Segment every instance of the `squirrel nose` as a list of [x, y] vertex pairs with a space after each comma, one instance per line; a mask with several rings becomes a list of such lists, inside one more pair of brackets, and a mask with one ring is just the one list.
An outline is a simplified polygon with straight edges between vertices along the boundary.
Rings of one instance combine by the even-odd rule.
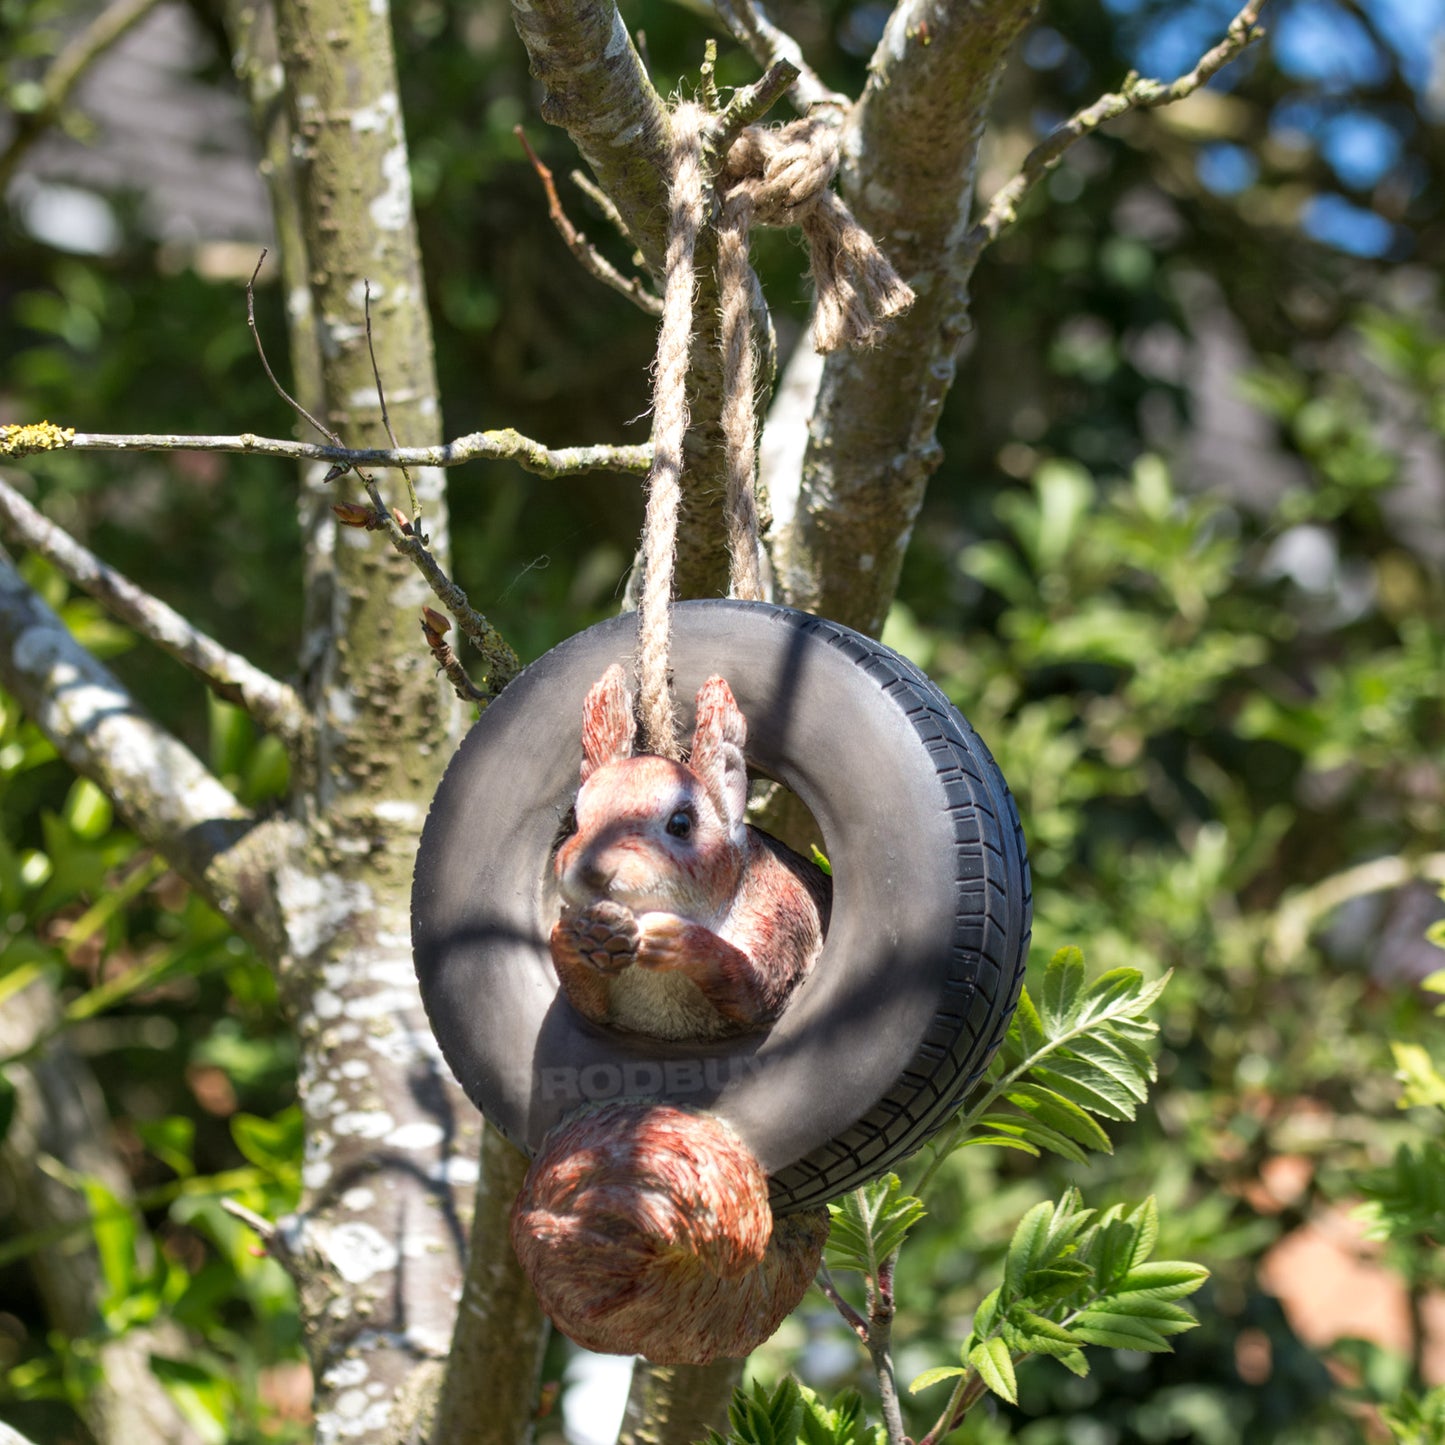
[[578, 883], [589, 893], [604, 893], [614, 877], [612, 871], [604, 868], [593, 860], [585, 858], [578, 861], [570, 871]]
[[558, 876], [564, 892], [575, 897], [594, 896], [606, 893], [613, 879], [613, 870], [602, 865], [595, 855], [586, 850], [564, 846], [558, 856]]

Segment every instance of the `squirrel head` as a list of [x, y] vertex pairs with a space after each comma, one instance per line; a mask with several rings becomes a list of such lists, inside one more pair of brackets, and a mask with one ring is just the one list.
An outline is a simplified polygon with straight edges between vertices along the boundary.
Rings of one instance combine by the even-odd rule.
[[653, 755], [634, 756], [635, 718], [622, 667], [614, 664], [588, 693], [583, 706], [581, 785], [575, 804], [577, 831], [559, 849], [554, 867], [565, 902], [577, 907], [605, 897], [640, 911], [663, 910], [701, 921], [726, 911], [737, 890], [746, 851], [746, 722], [727, 683], [716, 675], [705, 682], [696, 695], [696, 724], [688, 766]]

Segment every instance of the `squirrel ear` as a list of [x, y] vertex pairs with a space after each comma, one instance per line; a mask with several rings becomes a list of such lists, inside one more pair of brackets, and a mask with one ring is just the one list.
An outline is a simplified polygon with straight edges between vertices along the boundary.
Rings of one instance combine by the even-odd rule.
[[624, 670], [620, 664], [613, 664], [587, 694], [583, 704], [581, 781], [585, 783], [597, 768], [632, 757], [636, 726], [631, 695], [627, 687]]
[[747, 723], [726, 681], [716, 674], [705, 682], [696, 694], [696, 722], [690, 761], [691, 769], [701, 780], [732, 833], [739, 833], [743, 826], [748, 784], [744, 752], [747, 736]]

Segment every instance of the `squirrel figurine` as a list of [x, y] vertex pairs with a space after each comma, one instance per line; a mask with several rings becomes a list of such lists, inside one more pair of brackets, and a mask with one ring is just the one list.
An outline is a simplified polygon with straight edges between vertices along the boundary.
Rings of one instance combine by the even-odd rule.
[[557, 850], [554, 867], [563, 907], [549, 941], [562, 990], [578, 1012], [597, 1023], [668, 1039], [705, 1039], [759, 1030], [771, 1024], [820, 953], [831, 898], [830, 881], [817, 866], [747, 823], [746, 720], [724, 678], [711, 676], [696, 694], [696, 723], [688, 766], [654, 755], [634, 755], [636, 723], [623, 669], [615, 663], [589, 691], [583, 705], [581, 785], [575, 804], [576, 830]]
[[[820, 953], [832, 894], [822, 870], [747, 824], [746, 721], [726, 681], [714, 675], [699, 689], [689, 765], [634, 752], [636, 722], [622, 667], [614, 664], [588, 692], [583, 709], [581, 785], [575, 804], [576, 831], [558, 847], [553, 866], [563, 906], [549, 943], [561, 987], [574, 1007], [593, 1022], [669, 1039], [708, 1039], [766, 1028]], [[619, 1100], [564, 1117], [543, 1140], [511, 1212], [513, 1246], [545, 1310], [570, 1338], [595, 1350], [642, 1354], [657, 1363], [697, 1363], [746, 1354], [769, 1336], [802, 1296], [816, 1271], [829, 1225], [825, 1209], [773, 1219], [765, 1171], [746, 1143], [724, 1121], [703, 1111], [642, 1100]]]

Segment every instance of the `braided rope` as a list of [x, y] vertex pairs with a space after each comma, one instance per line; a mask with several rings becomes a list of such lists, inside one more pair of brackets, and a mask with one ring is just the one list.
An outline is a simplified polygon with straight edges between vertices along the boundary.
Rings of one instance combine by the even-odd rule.
[[[836, 129], [816, 115], [779, 127], [747, 126], [731, 145], [716, 183], [722, 210], [717, 229], [723, 383], [722, 431], [725, 443], [731, 592], [740, 599], [763, 599], [755, 477], [756, 456], [755, 369], [751, 311], [756, 284], [749, 262], [749, 234], [753, 225], [802, 226], [817, 295], [813, 341], [820, 351], [874, 345], [890, 320], [912, 305], [913, 293], [830, 186], [839, 161]], [[668, 228], [663, 302], [653, 386], [653, 462], [649, 477], [644, 529], [637, 660], [642, 745], [648, 752], [680, 758], [675, 706], [668, 679], [672, 596], [684, 442], [689, 420], [686, 388], [696, 283], [695, 253], [708, 199], [702, 152], [708, 113], [692, 102], [681, 102], [672, 110]]]
[[671, 179], [663, 306], [654, 376], [652, 438], [654, 451], [644, 523], [643, 560], [644, 573], [639, 608], [638, 676], [640, 717], [644, 750], [674, 758], [680, 757], [675, 707], [668, 681], [671, 608], [684, 441], [689, 419], [686, 389], [695, 284], [694, 250], [703, 223], [705, 190], [702, 163], [702, 128], [706, 113], [696, 104], [683, 102], [672, 113]]

